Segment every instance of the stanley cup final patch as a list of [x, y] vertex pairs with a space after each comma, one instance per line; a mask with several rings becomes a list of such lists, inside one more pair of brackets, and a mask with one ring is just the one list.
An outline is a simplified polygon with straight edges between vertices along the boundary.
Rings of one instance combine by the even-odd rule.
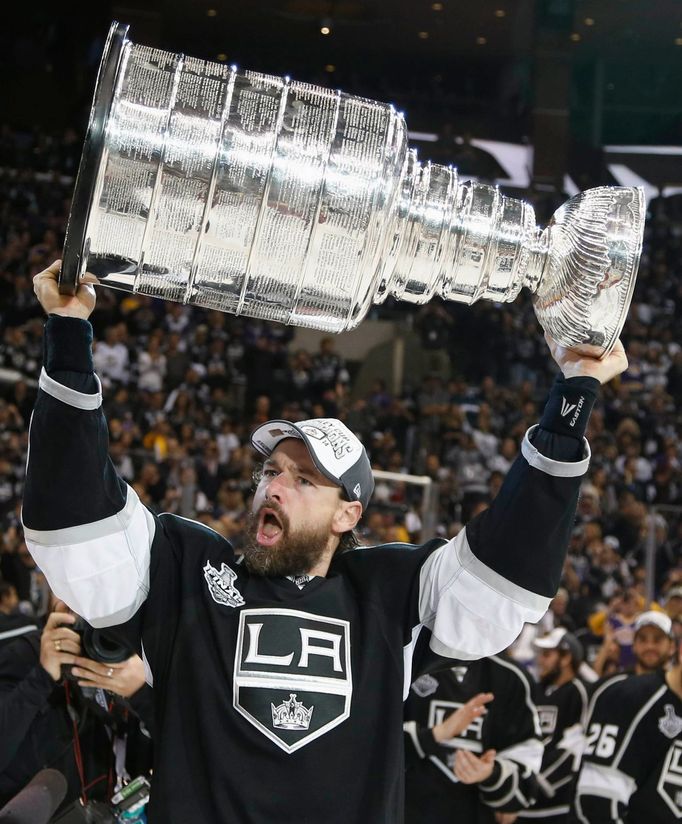
[[253, 726], [288, 754], [292, 753], [330, 731], [349, 717], [352, 694], [352, 682], [350, 652], [350, 625], [348, 621], [282, 608], [264, 608], [241, 610], [234, 670], [233, 707]]
[[203, 569], [204, 576], [207, 583], [209, 592], [213, 599], [218, 604], [235, 608], [245, 605], [244, 598], [234, 585], [237, 575], [227, 564], [222, 563], [219, 571], [207, 561]]
[[661, 732], [669, 738], [674, 739], [679, 737], [682, 732], [682, 718], [675, 713], [673, 705], [667, 703], [664, 707], [664, 714], [658, 721], [658, 727]]

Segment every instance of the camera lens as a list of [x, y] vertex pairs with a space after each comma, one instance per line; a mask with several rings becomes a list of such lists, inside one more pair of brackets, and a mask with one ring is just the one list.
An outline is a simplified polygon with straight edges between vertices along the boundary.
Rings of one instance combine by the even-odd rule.
[[119, 663], [126, 660], [135, 653], [126, 643], [121, 641], [112, 630], [94, 628], [83, 619], [79, 617], [72, 629], [80, 635], [83, 654], [89, 658], [104, 663]]

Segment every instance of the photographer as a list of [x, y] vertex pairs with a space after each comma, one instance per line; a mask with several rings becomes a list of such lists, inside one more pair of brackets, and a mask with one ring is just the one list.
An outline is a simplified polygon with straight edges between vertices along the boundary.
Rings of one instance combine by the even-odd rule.
[[[136, 655], [120, 663], [102, 663], [82, 656], [81, 636], [72, 629], [78, 618], [58, 601], [43, 630], [23, 634], [0, 650], [0, 807], [16, 794], [40, 770], [46, 767], [56, 768], [67, 778], [68, 788], [64, 806], [78, 798], [106, 800], [121, 779], [149, 769], [150, 746], [137, 746], [143, 739], [138, 722], [131, 717], [131, 711], [150, 722], [150, 689], [145, 687], [142, 661]], [[114, 750], [121, 752], [128, 735], [128, 750], [125, 769], [120, 754], [117, 765]], [[69, 678], [63, 678], [65, 666], [71, 668]]]

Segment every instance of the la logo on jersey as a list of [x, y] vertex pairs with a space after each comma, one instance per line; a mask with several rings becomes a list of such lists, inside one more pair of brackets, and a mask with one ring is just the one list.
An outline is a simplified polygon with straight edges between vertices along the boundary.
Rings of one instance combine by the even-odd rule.
[[672, 743], [667, 753], [657, 786], [657, 791], [671, 810], [675, 819], [682, 819], [682, 742], [678, 741]]
[[220, 571], [213, 567], [208, 560], [203, 569], [205, 579], [207, 583], [209, 592], [216, 603], [234, 608], [245, 605], [244, 598], [234, 585], [237, 575], [233, 570], [222, 562]]
[[352, 694], [352, 681], [350, 651], [350, 623], [346, 621], [283, 608], [244, 609], [240, 612], [233, 684], [233, 707], [253, 726], [288, 754], [292, 753], [333, 729], [349, 717]]
[[[453, 750], [444, 759], [450, 771], [454, 765], [456, 749], [465, 749], [476, 754], [483, 753], [482, 735], [483, 731], [483, 715], [472, 720], [467, 728], [454, 738], [442, 742], [443, 746]], [[429, 705], [428, 726], [433, 727], [441, 723], [454, 711], [462, 707], [464, 703], [432, 698]], [[450, 780], [457, 781], [453, 773]]]

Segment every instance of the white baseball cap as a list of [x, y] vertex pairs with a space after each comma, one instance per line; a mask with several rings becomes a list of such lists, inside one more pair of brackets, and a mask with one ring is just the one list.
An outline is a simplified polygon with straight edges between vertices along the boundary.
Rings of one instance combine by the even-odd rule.
[[374, 491], [374, 479], [370, 462], [363, 444], [347, 426], [336, 418], [316, 418], [295, 423], [283, 420], [271, 420], [257, 428], [251, 435], [251, 442], [254, 448], [264, 456], [269, 457], [280, 442], [288, 438], [295, 438], [303, 440], [318, 470], [328, 478], [342, 487], [351, 501], [359, 500], [365, 510]]
[[532, 643], [535, 648], [542, 649], [556, 649], [570, 652], [573, 659], [576, 663], [580, 663], [584, 656], [582, 647], [577, 638], [564, 627], [557, 627], [552, 630], [543, 636], [535, 639]]
[[635, 620], [634, 629], [635, 634], [642, 628], [646, 626], [655, 626], [662, 630], [667, 636], [672, 637], [672, 621], [668, 615], [662, 612], [653, 610], [642, 612]]

